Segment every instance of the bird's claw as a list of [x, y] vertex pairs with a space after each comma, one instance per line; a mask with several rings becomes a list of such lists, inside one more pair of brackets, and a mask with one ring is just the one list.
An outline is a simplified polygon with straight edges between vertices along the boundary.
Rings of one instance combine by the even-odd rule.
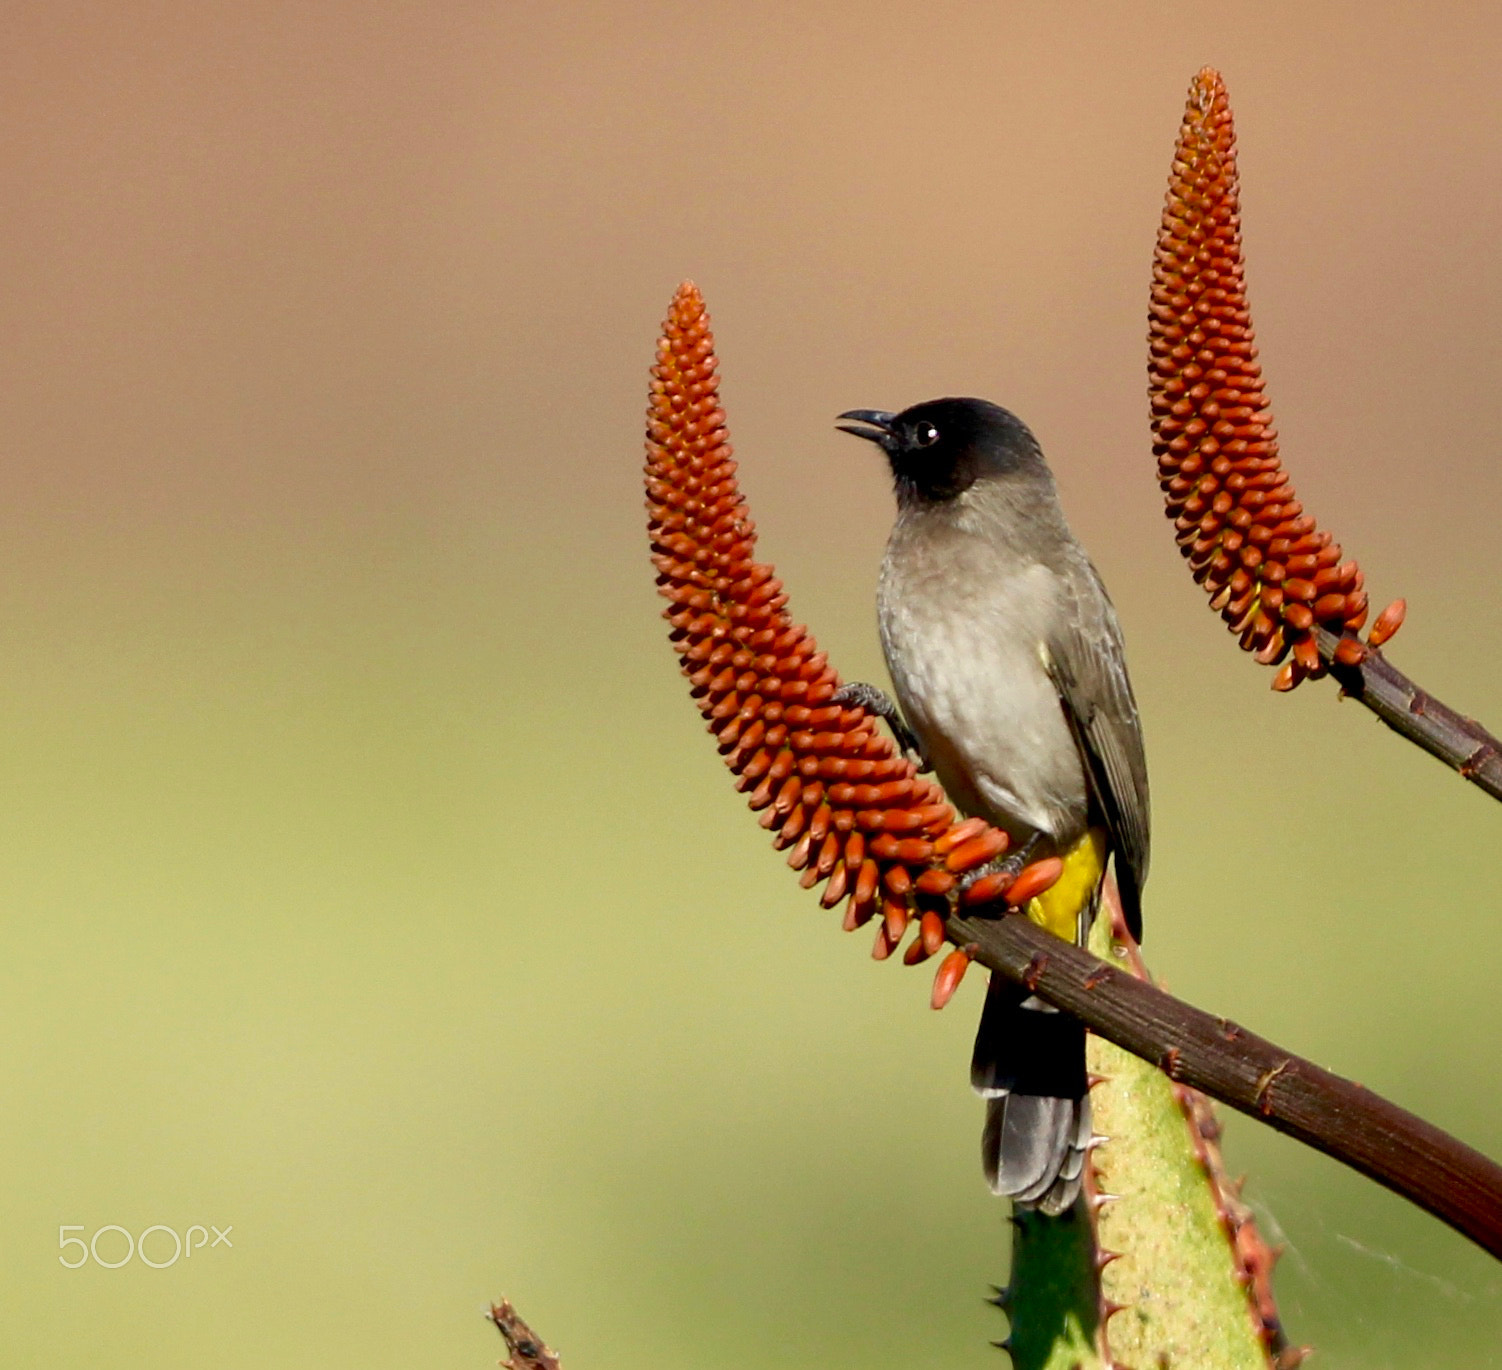
[[982, 879], [997, 875], [1007, 876], [1002, 888], [1011, 884], [1032, 861], [1036, 855], [1041, 841], [1041, 833], [1034, 833], [1017, 849], [1003, 856], [998, 857], [961, 875], [958, 882], [957, 893], [962, 896], [974, 885]]
[[870, 683], [853, 682], [840, 686], [831, 698], [834, 704], [853, 705], [884, 719], [901, 752], [912, 756], [920, 773], [931, 769], [917, 736], [903, 720], [899, 705], [884, 691]]

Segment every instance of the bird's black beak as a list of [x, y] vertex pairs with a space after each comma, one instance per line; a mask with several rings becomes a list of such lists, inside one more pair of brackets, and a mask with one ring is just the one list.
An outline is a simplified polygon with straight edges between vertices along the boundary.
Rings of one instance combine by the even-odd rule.
[[874, 410], [853, 410], [837, 415], [841, 419], [855, 420], [866, 426], [858, 427], [843, 423], [836, 425], [840, 430], [876, 443], [886, 449], [894, 439], [892, 425], [896, 417], [893, 413]]

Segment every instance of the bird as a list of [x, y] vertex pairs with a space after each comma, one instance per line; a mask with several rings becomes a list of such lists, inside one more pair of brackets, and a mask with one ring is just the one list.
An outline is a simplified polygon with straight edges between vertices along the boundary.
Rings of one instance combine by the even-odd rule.
[[[1107, 864], [1113, 863], [1128, 930], [1141, 939], [1141, 895], [1149, 867], [1149, 789], [1142, 733], [1117, 614], [1094, 566], [1066, 522], [1054, 478], [1034, 433], [1015, 414], [986, 400], [950, 396], [901, 411], [852, 410], [839, 415], [841, 429], [877, 444], [886, 455], [895, 487], [896, 515], [882, 561], [877, 599], [878, 629], [896, 701], [869, 684], [845, 685], [841, 696], [884, 715], [902, 747], [915, 751], [959, 810], [1004, 830], [1013, 842], [1004, 861], [1012, 873], [1047, 855], [1063, 859], [1063, 874], [1053, 888], [1027, 904], [1026, 914], [1055, 935], [1082, 944], [1094, 919]], [[998, 974], [991, 977], [970, 1066], [972, 1087], [987, 1101], [981, 1154], [989, 1187], [1021, 1207], [1057, 1216], [1071, 1208], [1080, 1190], [1091, 1133], [1084, 1026]]]

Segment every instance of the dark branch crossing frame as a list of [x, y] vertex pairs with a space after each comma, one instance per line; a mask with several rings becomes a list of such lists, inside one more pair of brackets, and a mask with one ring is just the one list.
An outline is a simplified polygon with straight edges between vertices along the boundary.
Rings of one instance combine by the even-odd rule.
[[1223, 1018], [1207, 1014], [1079, 947], [1062, 942], [1025, 918], [1009, 912], [999, 917], [958, 916], [947, 921], [946, 936], [980, 963], [1081, 1019], [1096, 1033], [1156, 1065], [1172, 1079], [1192, 1087], [1335, 1158], [1420, 1206], [1502, 1261], [1502, 1167], [1446, 1133], [1361, 1086], [1320, 1067]]

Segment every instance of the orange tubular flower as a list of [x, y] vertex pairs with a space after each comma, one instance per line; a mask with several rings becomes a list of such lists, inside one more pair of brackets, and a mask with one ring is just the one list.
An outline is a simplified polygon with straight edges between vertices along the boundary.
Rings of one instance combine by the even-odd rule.
[[[808, 888], [824, 882], [821, 903], [827, 908], [847, 900], [844, 926], [852, 931], [880, 913], [874, 956], [889, 957], [914, 918], [924, 924], [908, 959], [921, 961], [940, 948], [942, 920], [959, 895], [960, 877], [1006, 849], [1006, 835], [974, 819], [959, 823], [936, 783], [920, 777], [864, 709], [831, 702], [841, 682], [809, 634], [785, 613], [786, 597], [770, 566], [754, 561], [755, 532], [737, 483], [718, 392], [717, 363], [703, 299], [691, 282], [677, 291], [659, 342], [647, 417], [646, 490], [653, 558], [676, 653], [719, 749], [755, 808]], [[962, 897], [968, 905], [997, 895], [984, 879]], [[1024, 871], [1030, 896], [1038, 892], [1038, 872]], [[947, 988], [958, 979], [947, 960]]]
[[1234, 133], [1226, 89], [1218, 73], [1206, 67], [1192, 81], [1174, 160], [1155, 257], [1149, 332], [1151, 417], [1159, 476], [1180, 549], [1240, 644], [1267, 665], [1293, 655], [1273, 682], [1284, 690], [1323, 671], [1315, 633], [1322, 627], [1339, 639], [1334, 655], [1345, 666], [1360, 663], [1367, 650], [1354, 636], [1366, 620], [1368, 605], [1360, 569], [1303, 509], [1281, 464], [1245, 295]]

